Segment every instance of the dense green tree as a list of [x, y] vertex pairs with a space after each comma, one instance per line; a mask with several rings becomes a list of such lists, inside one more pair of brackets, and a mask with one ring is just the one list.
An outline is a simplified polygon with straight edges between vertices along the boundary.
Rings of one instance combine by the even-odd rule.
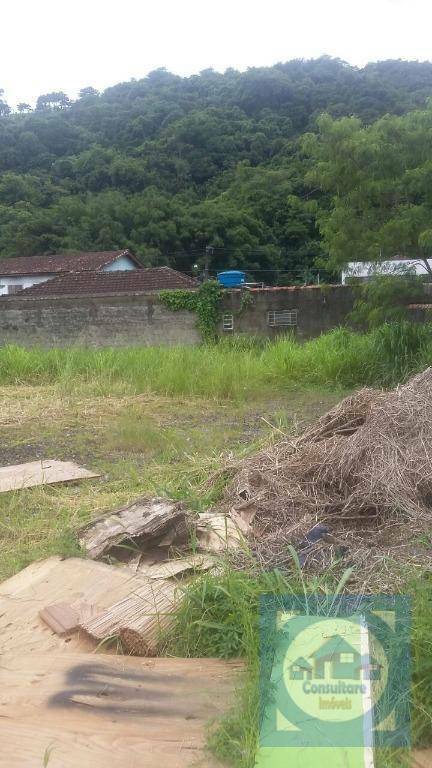
[[68, 96], [63, 91], [57, 91], [42, 95], [38, 97], [36, 105], [36, 110], [42, 111], [57, 110], [63, 110], [70, 106], [71, 102]]
[[203, 264], [205, 246], [212, 246], [211, 270], [240, 266], [257, 278], [282, 283], [311, 279], [317, 262], [338, 266], [350, 258], [369, 258], [401, 252], [432, 257], [431, 207], [432, 153], [429, 139], [432, 121], [426, 102], [432, 95], [432, 63], [385, 61], [359, 69], [337, 59], [325, 57], [310, 61], [297, 60], [240, 72], [230, 69], [222, 74], [209, 69], [185, 79], [160, 68], [142, 79], [118, 84], [101, 93], [90, 87], [83, 88], [74, 102], [62, 91], [41, 95], [33, 112], [23, 103], [13, 115], [0, 92], [0, 257], [68, 249], [132, 248], [147, 263], [170, 264], [189, 271], [193, 263]]
[[82, 99], [88, 98], [95, 97], [99, 96], [99, 91], [96, 89], [92, 87], [85, 87], [79, 90], [79, 98]]
[[355, 285], [356, 298], [353, 310], [351, 314], [351, 321], [362, 327], [373, 328], [388, 322], [398, 322], [411, 319], [408, 304], [421, 300], [424, 294], [422, 279], [409, 270], [397, 270], [392, 274], [376, 274], [368, 281]]
[[318, 133], [304, 136], [303, 149], [313, 160], [313, 166], [308, 173], [309, 183], [318, 185], [331, 195], [331, 205], [327, 211], [322, 209], [319, 215], [319, 224], [332, 264], [342, 266], [350, 260], [377, 261], [398, 255], [425, 259], [432, 256], [432, 144], [432, 102], [425, 111], [414, 111], [403, 116], [385, 116], [370, 126], [363, 126], [358, 118], [346, 118], [335, 120], [328, 116], [322, 116], [318, 121]]
[[21, 114], [27, 113], [31, 113], [32, 109], [31, 105], [25, 102], [20, 102], [17, 106], [17, 112]]
[[4, 117], [10, 114], [11, 110], [4, 98], [4, 90], [0, 88], [0, 117]]

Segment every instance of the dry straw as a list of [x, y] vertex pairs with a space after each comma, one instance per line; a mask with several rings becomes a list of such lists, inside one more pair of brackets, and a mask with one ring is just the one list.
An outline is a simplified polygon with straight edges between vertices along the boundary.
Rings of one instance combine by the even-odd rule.
[[[424, 565], [430, 556], [425, 548], [412, 542], [430, 526], [432, 518], [432, 369], [428, 369], [390, 392], [364, 389], [345, 399], [296, 440], [284, 439], [243, 462], [228, 488], [227, 499], [230, 506], [254, 516], [254, 536], [252, 551], [262, 565], [284, 567], [290, 558], [287, 544], [293, 544], [300, 553], [304, 568], [322, 569], [338, 561], [354, 564], [366, 584], [379, 569], [382, 588], [391, 588], [394, 575], [389, 561]], [[309, 545], [308, 534], [318, 524], [327, 529], [317, 542]]]

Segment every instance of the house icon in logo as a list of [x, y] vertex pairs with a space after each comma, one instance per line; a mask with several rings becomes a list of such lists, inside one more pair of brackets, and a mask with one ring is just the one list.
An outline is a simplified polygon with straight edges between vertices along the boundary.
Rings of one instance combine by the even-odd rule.
[[314, 678], [319, 679], [325, 679], [326, 675], [326, 670], [329, 670], [329, 676], [334, 679], [359, 679], [362, 666], [360, 653], [348, 643], [345, 639], [338, 635], [331, 637], [318, 648], [310, 657], [314, 662]]
[[380, 680], [382, 666], [373, 657], [363, 656], [341, 636], [336, 635], [329, 638], [313, 653], [309, 656], [309, 660], [302, 656], [298, 657], [289, 667], [289, 678], [294, 681], [315, 680], [321, 680], [330, 678], [336, 680]]
[[289, 675], [291, 680], [305, 680], [303, 679], [311, 680], [313, 676], [313, 668], [311, 664], [303, 657], [299, 657], [290, 665], [289, 670]]

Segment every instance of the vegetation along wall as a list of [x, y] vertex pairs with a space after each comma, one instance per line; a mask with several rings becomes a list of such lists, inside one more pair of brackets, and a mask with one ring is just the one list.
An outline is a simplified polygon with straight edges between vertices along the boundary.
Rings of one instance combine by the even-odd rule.
[[284, 332], [291, 331], [300, 339], [307, 339], [343, 324], [352, 310], [354, 301], [352, 288], [345, 286], [324, 286], [317, 286], [276, 288], [247, 291], [234, 290], [226, 292], [222, 300], [222, 314], [219, 326], [219, 332], [224, 335], [231, 333], [247, 334], [270, 338]]
[[[172, 309], [154, 295], [136, 295], [67, 297], [45, 299], [13, 296], [0, 298], [0, 345], [10, 344], [52, 346], [82, 345], [91, 346], [163, 345], [194, 344], [201, 342], [203, 333], [199, 330], [200, 318], [196, 311], [180, 308]], [[225, 292], [220, 302], [220, 319], [215, 328], [217, 334], [223, 336], [238, 333], [272, 338], [280, 333], [292, 330], [300, 339], [312, 337], [343, 323], [352, 308], [353, 301], [351, 288], [342, 286], [312, 286], [305, 288], [283, 288], [249, 292], [236, 290]], [[171, 291], [173, 298], [177, 292]]]

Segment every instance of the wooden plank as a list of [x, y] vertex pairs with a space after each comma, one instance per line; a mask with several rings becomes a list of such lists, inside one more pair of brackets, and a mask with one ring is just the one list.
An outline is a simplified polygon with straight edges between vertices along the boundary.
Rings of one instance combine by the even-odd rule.
[[411, 764], [413, 768], [432, 768], [432, 749], [426, 749], [424, 750], [417, 750], [413, 751]]
[[92, 606], [85, 602], [78, 601], [73, 603], [62, 602], [47, 606], [39, 612], [39, 616], [43, 622], [49, 626], [60, 637], [68, 635], [78, 630], [82, 622], [88, 620], [101, 611], [96, 606]]
[[143, 538], [146, 545], [151, 544], [158, 538], [162, 537], [169, 529], [181, 527], [186, 529], [185, 521], [186, 516], [182, 503], [160, 498], [143, 498], [138, 500], [133, 504], [125, 507], [109, 515], [101, 516], [83, 528], [80, 535], [80, 542], [90, 557], [95, 558], [100, 557], [121, 542], [138, 538]]
[[52, 557], [43, 561], [35, 562], [10, 579], [0, 584], [0, 632], [2, 653], [14, 652], [24, 655], [32, 651], [57, 651], [73, 652], [79, 649], [90, 650], [94, 649], [94, 643], [82, 631], [69, 638], [60, 638], [39, 618], [38, 613], [48, 605], [59, 602], [84, 602], [105, 609], [128, 595], [135, 589], [146, 583], [146, 579], [139, 574], [135, 574], [127, 567], [116, 567], [93, 561], [77, 558], [62, 559], [58, 557]]
[[81, 623], [81, 628], [98, 642], [115, 637], [119, 637], [128, 652], [137, 654], [141, 656], [155, 656], [159, 644], [161, 633], [172, 624], [173, 612], [178, 605], [182, 595], [176, 595], [177, 590], [172, 583], [162, 580], [156, 582], [150, 580], [142, 586], [137, 587], [121, 600], [111, 606], [105, 611]]
[[0, 493], [15, 490], [48, 484], [62, 483], [75, 480], [98, 477], [101, 475], [89, 471], [79, 466], [73, 462], [67, 462], [52, 460], [41, 460], [18, 465], [13, 465], [4, 467], [0, 467]]
[[152, 580], [167, 579], [173, 578], [194, 571], [203, 571], [213, 569], [217, 564], [216, 559], [206, 554], [200, 554], [192, 553], [183, 557], [175, 558], [155, 563], [151, 558], [148, 562], [145, 553], [137, 562], [135, 568], [137, 572]]
[[175, 768], [215, 768], [220, 765], [205, 752], [205, 729], [209, 720], [221, 717], [232, 703], [237, 674], [242, 667], [241, 663], [210, 659], [145, 659], [99, 654], [32, 654], [25, 656], [9, 655], [1, 658], [0, 715], [1, 764], [10, 768], [41, 768], [46, 758], [49, 768], [75, 768], [82, 765], [98, 768], [156, 768], [165, 765]]

